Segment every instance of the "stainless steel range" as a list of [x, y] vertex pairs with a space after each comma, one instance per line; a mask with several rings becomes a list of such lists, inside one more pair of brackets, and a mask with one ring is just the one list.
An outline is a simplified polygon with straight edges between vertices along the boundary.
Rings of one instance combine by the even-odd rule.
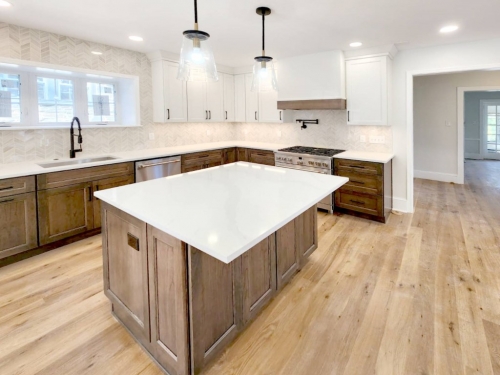
[[[334, 169], [333, 160], [333, 156], [346, 150], [342, 150], [296, 146], [293, 147], [281, 149], [275, 152], [275, 165], [279, 167], [302, 170], [317, 173], [328, 174], [333, 175]], [[329, 211], [327, 212], [333, 212], [333, 206], [334, 204], [333, 193], [318, 203], [318, 207]]]

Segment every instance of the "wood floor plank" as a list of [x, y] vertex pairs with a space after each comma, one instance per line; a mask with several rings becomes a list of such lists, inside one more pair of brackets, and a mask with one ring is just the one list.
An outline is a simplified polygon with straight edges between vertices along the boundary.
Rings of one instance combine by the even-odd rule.
[[500, 325], [490, 322], [486, 320], [483, 320], [484, 329], [486, 336], [488, 347], [492, 365], [492, 369], [494, 374], [500, 374]]

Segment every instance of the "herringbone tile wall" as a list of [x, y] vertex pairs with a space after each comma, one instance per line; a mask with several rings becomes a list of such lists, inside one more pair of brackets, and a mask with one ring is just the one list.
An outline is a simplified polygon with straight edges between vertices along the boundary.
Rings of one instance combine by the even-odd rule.
[[[152, 122], [152, 91], [151, 66], [145, 54], [68, 37], [0, 22], [0, 57], [20, 59], [134, 75], [140, 76], [141, 116], [142, 127], [130, 128], [84, 129], [84, 154], [98, 154], [122, 151], [229, 140], [242, 140], [329, 147], [345, 149], [387, 152], [392, 150], [392, 129], [387, 127], [346, 126], [346, 111], [296, 111], [295, 118], [319, 118], [320, 125], [309, 125], [306, 130], [301, 130], [298, 124], [222, 123], [201, 123], [159, 124]], [[67, 157], [69, 148], [69, 130], [40, 129], [42, 130], [0, 130], [0, 163], [6, 163]], [[385, 144], [374, 144], [359, 142], [361, 135], [385, 135]], [[98, 56], [90, 53], [94, 50], [104, 51]], [[155, 133], [155, 140], [149, 140], [149, 133]]]

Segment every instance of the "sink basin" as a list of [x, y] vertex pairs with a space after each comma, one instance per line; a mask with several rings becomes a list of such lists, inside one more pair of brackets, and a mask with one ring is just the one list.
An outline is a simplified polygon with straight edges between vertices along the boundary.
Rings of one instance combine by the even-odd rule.
[[62, 161], [58, 161], [36, 164], [44, 168], [49, 168], [63, 166], [77, 165], [81, 164], [92, 163], [96, 162], [114, 160], [118, 158], [107, 156], [103, 157], [89, 158], [81, 159], [77, 159]]

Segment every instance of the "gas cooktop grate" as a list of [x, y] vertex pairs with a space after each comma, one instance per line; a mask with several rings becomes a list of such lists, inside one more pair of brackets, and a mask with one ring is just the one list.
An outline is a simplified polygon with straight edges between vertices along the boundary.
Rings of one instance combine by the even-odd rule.
[[304, 154], [320, 156], [326, 156], [331, 157], [337, 154], [346, 151], [344, 150], [332, 149], [297, 146], [292, 146], [294, 147], [284, 148], [277, 151], [286, 152]]

